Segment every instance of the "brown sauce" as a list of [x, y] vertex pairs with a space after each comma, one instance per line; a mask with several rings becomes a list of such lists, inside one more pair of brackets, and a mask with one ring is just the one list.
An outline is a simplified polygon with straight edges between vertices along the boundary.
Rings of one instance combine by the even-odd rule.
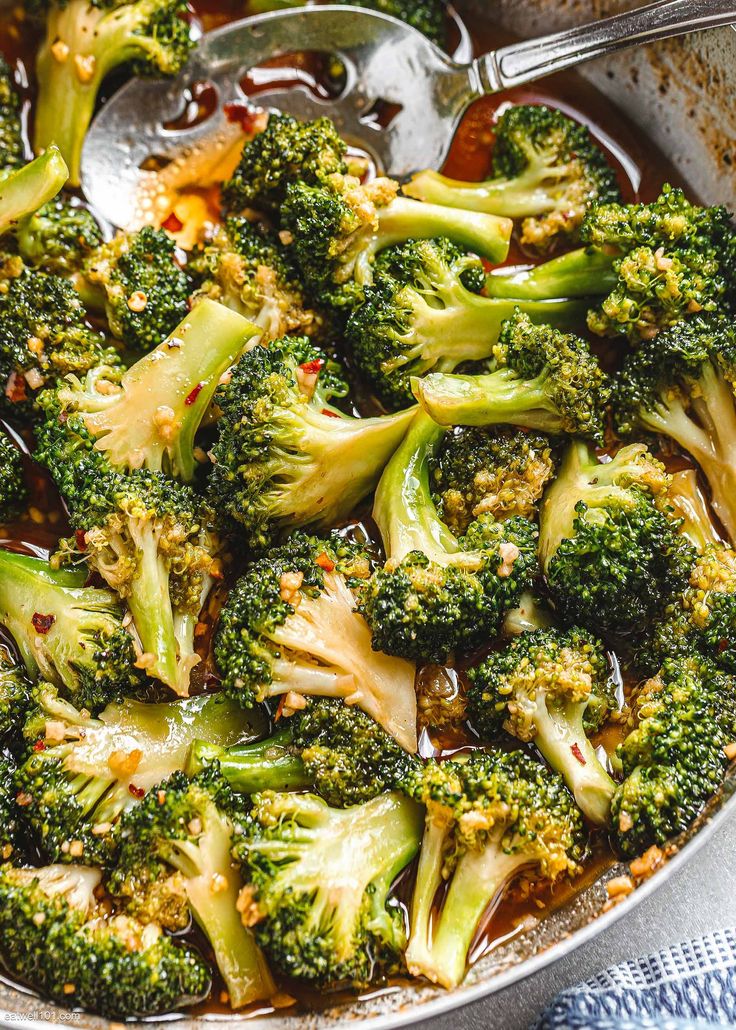
[[[495, 117], [508, 102], [546, 102], [558, 107], [587, 124], [616, 167], [625, 200], [653, 201], [664, 182], [685, 185], [664, 156], [605, 95], [574, 73], [561, 73], [534, 85], [475, 102], [464, 116], [452, 145], [444, 170], [451, 176], [476, 181], [489, 175]], [[488, 912], [476, 936], [471, 955], [474, 960], [518, 934], [593, 882], [614, 860], [603, 836], [595, 835], [582, 875], [573, 883], [558, 883], [552, 887], [521, 877]], [[0, 528], [0, 546], [45, 556], [69, 529], [58, 494], [46, 475], [28, 460], [27, 474], [32, 496], [28, 515], [22, 520]], [[244, 91], [256, 104], [259, 92], [278, 82], [304, 83], [325, 101], [334, 95], [336, 70], [319, 54], [301, 54], [297, 59], [272, 61], [252, 71], [243, 83]], [[0, 13], [0, 50], [16, 64], [18, 84], [22, 86], [27, 125], [33, 93], [33, 50], [37, 39], [26, 20], [17, 21], [16, 11]], [[193, 18], [204, 32], [243, 16], [243, 0], [193, 0]], [[200, 83], [183, 98], [181, 114], [169, 129], [191, 125], [204, 118], [213, 99], [207, 83]], [[424, 735], [423, 752], [447, 755], [474, 745], [474, 738], [464, 727], [432, 737]], [[283, 982], [282, 989], [302, 1009], [317, 1009], [355, 995], [318, 993], [301, 985]], [[510, 41], [510, 35], [497, 27], [471, 20], [467, 22], [477, 54]], [[211, 999], [193, 1011], [197, 1014], [232, 1015], [220, 997], [223, 986], [215, 984]], [[620, 723], [611, 723], [594, 742], [611, 755], [624, 732]], [[412, 876], [408, 870], [396, 888], [396, 901], [406, 913]], [[369, 520], [355, 523], [351, 529], [375, 543], [375, 529]], [[533, 263], [515, 242], [506, 263]], [[405, 980], [366, 990], [365, 998], [400, 988]], [[242, 1014], [253, 1018], [274, 1010], [268, 1005], [260, 1005]], [[450, 30], [455, 43], [460, 43], [462, 34], [455, 23]], [[202, 664], [204, 686], [212, 675], [209, 663]], [[206, 953], [206, 944], [195, 930], [191, 934]], [[672, 456], [673, 468], [688, 464], [679, 457]], [[211, 210], [216, 211], [216, 197], [208, 197]]]

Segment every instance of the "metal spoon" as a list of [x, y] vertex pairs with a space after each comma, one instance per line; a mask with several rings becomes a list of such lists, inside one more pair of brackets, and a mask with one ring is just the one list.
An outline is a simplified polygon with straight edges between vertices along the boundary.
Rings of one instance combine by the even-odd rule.
[[[345, 68], [344, 87], [338, 97], [322, 100], [305, 86], [276, 86], [258, 94], [257, 102], [307, 119], [328, 113], [346, 138], [360, 142], [376, 159], [379, 166], [399, 178], [420, 167], [440, 168], [462, 113], [473, 100], [622, 49], [689, 32], [736, 23], [736, 0], [660, 0], [641, 8], [574, 29], [504, 47], [465, 65], [456, 63], [418, 32], [398, 20], [366, 10], [340, 6], [311, 6], [245, 19], [204, 35], [183, 72], [173, 81], [132, 80], [105, 104], [92, 125], [83, 150], [82, 181], [88, 198], [97, 211], [117, 225], [127, 226], [159, 221], [171, 208], [171, 196], [190, 184], [203, 188], [223, 178], [235, 164], [242, 141], [242, 128], [226, 116], [227, 105], [248, 102], [240, 83], [247, 72], [272, 57], [306, 50], [337, 56]], [[186, 88], [197, 82], [208, 82], [216, 89], [217, 101], [209, 118], [186, 129], [167, 128], [181, 113]]]

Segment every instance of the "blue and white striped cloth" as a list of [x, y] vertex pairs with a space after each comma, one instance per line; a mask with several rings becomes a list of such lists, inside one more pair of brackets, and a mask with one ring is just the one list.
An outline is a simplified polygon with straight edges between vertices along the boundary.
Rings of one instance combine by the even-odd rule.
[[539, 1018], [532, 1030], [704, 1030], [715, 1027], [736, 1027], [736, 927], [671, 946], [655, 954], [613, 966], [581, 984], [561, 992]]

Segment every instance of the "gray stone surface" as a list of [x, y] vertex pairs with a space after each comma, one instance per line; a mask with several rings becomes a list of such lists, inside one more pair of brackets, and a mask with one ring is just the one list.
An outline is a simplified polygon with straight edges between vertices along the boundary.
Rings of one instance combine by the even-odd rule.
[[443, 1016], [417, 1024], [423, 1030], [527, 1030], [537, 1015], [560, 990], [573, 985], [609, 965], [655, 951], [671, 943], [736, 924], [736, 816], [732, 817], [684, 868], [674, 873], [669, 881], [632, 911], [595, 939], [553, 965], [524, 981], [488, 998]]

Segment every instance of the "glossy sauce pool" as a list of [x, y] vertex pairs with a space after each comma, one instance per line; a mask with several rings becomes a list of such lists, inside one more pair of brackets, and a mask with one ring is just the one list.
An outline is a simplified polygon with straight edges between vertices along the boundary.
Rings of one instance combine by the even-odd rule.
[[[490, 174], [494, 118], [511, 102], [545, 102], [556, 106], [587, 124], [616, 167], [624, 200], [654, 200], [664, 182], [684, 185], [668, 161], [605, 96], [574, 73], [561, 73], [529, 87], [477, 101], [468, 110], [457, 132], [444, 170], [451, 176], [476, 181]], [[497, 902], [480, 927], [471, 955], [474, 960], [526, 928], [591, 883], [614, 860], [604, 839], [599, 835], [591, 841], [590, 856], [581, 877], [572, 884], [562, 882], [551, 889], [522, 878]], [[60, 499], [49, 479], [29, 462], [27, 470], [32, 496], [28, 518], [0, 528], [0, 545], [45, 556], [68, 527]], [[329, 100], [329, 82], [325, 85], [324, 62], [319, 55], [302, 55], [296, 60], [274, 62], [243, 84], [255, 104], [259, 85], [287, 81], [310, 84]], [[27, 120], [32, 102], [33, 90], [32, 72], [34, 37], [27, 24], [17, 23], [9, 11], [0, 12], [0, 48], [9, 60], [17, 60], [18, 80], [24, 91]], [[205, 31], [242, 15], [241, 0], [194, 0], [194, 16]], [[309, 1009], [335, 1005], [341, 994], [325, 995], [294, 984], [283, 982], [284, 1002]], [[508, 33], [494, 26], [470, 20], [466, 23], [477, 54], [511, 41]], [[211, 100], [205, 86], [182, 100], [182, 123], [190, 123], [200, 117]], [[460, 726], [456, 733], [424, 743], [441, 753], [472, 745], [472, 737]], [[232, 1015], [221, 997], [222, 985], [215, 985], [211, 999], [196, 1009], [197, 1014]], [[411, 870], [397, 883], [395, 900], [405, 911], [411, 888]], [[598, 742], [611, 754], [621, 736], [616, 724], [607, 727]], [[506, 264], [531, 264], [535, 260], [514, 242]], [[403, 980], [366, 991], [366, 996], [396, 989], [407, 982]], [[270, 1007], [260, 1005], [244, 1015], [263, 1015]], [[358, 523], [369, 536], [373, 535], [370, 520]], [[206, 952], [206, 944], [196, 932], [192, 934]]]

